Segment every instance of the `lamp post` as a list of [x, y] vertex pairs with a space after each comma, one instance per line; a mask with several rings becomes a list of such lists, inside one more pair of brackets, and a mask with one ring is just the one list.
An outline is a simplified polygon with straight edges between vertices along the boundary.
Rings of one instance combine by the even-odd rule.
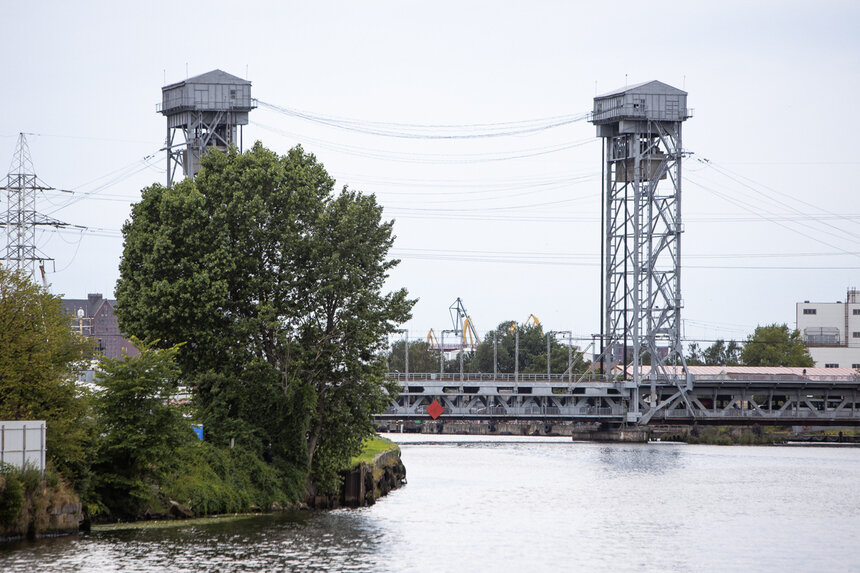
[[409, 379], [409, 350], [408, 329], [397, 329], [396, 332], [400, 332], [404, 334], [405, 358], [405, 379], [407, 383]]
[[569, 383], [572, 383], [572, 331], [557, 331], [552, 334], [561, 335], [568, 334], [568, 367], [567, 371], [568, 373]]
[[456, 333], [456, 330], [441, 330], [440, 355], [440, 380], [444, 375], [444, 341], [446, 333]]

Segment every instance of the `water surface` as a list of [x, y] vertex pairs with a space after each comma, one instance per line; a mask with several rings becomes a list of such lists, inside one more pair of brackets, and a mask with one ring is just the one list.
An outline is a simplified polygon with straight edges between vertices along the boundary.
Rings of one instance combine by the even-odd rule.
[[9, 545], [0, 549], [0, 571], [494, 571], [844, 571], [860, 569], [860, 448], [723, 447], [662, 444], [635, 445], [575, 443], [563, 438], [474, 437], [391, 434], [400, 443], [409, 483], [369, 508], [256, 516], [234, 520], [208, 520], [142, 528], [102, 530], [85, 535]]

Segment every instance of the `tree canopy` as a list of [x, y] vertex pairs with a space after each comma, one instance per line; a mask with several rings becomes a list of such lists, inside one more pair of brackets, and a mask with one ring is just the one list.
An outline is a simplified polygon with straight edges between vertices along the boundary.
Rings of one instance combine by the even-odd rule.
[[686, 363], [691, 366], [697, 365], [718, 366], [736, 366], [740, 364], [742, 346], [732, 339], [727, 344], [725, 340], [719, 339], [703, 350], [697, 343], [692, 343], [689, 348], [689, 352], [686, 358]]
[[372, 432], [371, 414], [386, 407], [395, 388], [385, 384], [385, 366], [380, 357], [388, 335], [408, 318], [413, 303], [404, 289], [383, 294], [384, 281], [397, 261], [387, 258], [393, 239], [391, 222], [385, 222], [375, 197], [346, 189], [335, 195], [334, 182], [314, 156], [297, 146], [281, 157], [257, 143], [249, 152], [206, 153], [200, 173], [169, 188], [158, 185], [147, 187], [123, 229], [125, 243], [117, 290], [117, 314], [123, 331], [166, 347], [184, 343], [177, 356], [184, 377], [195, 386], [195, 398], [209, 438], [222, 444], [234, 439], [276, 461], [307, 467], [324, 490], [335, 487], [336, 473], [360, 448], [361, 440]]
[[100, 437], [94, 463], [94, 489], [100, 503], [112, 514], [126, 517], [138, 515], [152, 500], [155, 488], [169, 469], [177, 448], [183, 441], [193, 439], [190, 423], [183, 419], [182, 411], [170, 402], [170, 398], [177, 390], [179, 372], [174, 360], [178, 347], [159, 350], [148, 346], [139, 340], [132, 340], [140, 352], [137, 356], [118, 359], [102, 358], [96, 381], [100, 388], [96, 395], [95, 410]]
[[[502, 321], [495, 330], [488, 332], [476, 350], [470, 362], [470, 372], [493, 372], [494, 337], [496, 341], [497, 371], [501, 373], [513, 373], [515, 369], [516, 334], [519, 330], [519, 373], [547, 373], [547, 335], [539, 325], [517, 325], [515, 321]], [[550, 335], [550, 369], [552, 374], [561, 374], [568, 369], [569, 354], [567, 346], [561, 344], [555, 336]], [[572, 359], [573, 372], [581, 372], [586, 368], [587, 364], [580, 350], [572, 349]]]
[[791, 332], [785, 324], [772, 324], [765, 326], [758, 326], [753, 334], [748, 337], [741, 355], [742, 360], [745, 365], [756, 366], [813, 367], [814, 363], [797, 329]]
[[[414, 341], [409, 343], [409, 371], [415, 373], [425, 373], [438, 372], [440, 367], [440, 353], [438, 348], [433, 348], [430, 344], [425, 341]], [[405, 342], [402, 340], [397, 340], [392, 344], [390, 352], [388, 354], [388, 369], [392, 372], [405, 372], [406, 368], [405, 359]]]
[[69, 318], [62, 311], [61, 300], [22, 274], [0, 265], [0, 420], [46, 420], [47, 457], [54, 467], [78, 485], [87, 477], [88, 458], [87, 447], [90, 440], [87, 393], [75, 385], [75, 378], [85, 360], [92, 357], [93, 347], [87, 340], [71, 331]]

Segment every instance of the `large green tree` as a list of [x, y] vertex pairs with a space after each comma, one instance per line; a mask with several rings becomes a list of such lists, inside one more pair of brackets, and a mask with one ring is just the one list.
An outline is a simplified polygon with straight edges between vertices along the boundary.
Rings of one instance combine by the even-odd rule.
[[799, 367], [814, 367], [814, 361], [810, 355], [798, 331], [790, 331], [786, 324], [773, 324], [765, 326], [758, 326], [753, 334], [748, 337], [741, 354], [741, 358], [744, 364], [750, 366], [776, 366]]
[[71, 331], [69, 317], [62, 311], [61, 300], [33, 282], [25, 275], [0, 265], [0, 420], [45, 420], [47, 455], [49, 461], [80, 490], [86, 489], [89, 461], [90, 428], [87, 391], [75, 383], [76, 376], [86, 359], [92, 358], [93, 347], [87, 340]]
[[258, 143], [248, 152], [207, 153], [200, 174], [168, 188], [156, 184], [144, 190], [124, 228], [125, 243], [117, 290], [119, 320], [123, 331], [168, 346], [186, 342], [177, 356], [184, 375], [196, 385], [196, 397], [209, 439], [223, 443], [234, 439], [272, 459], [308, 468], [325, 490], [335, 487], [336, 473], [360, 447], [362, 439], [372, 432], [371, 414], [384, 408], [396, 388], [386, 384], [384, 362], [380, 358], [387, 336], [408, 317], [412, 304], [404, 290], [383, 294], [384, 280], [397, 261], [387, 258], [393, 239], [391, 222], [385, 222], [375, 197], [344, 189], [336, 195], [333, 180], [314, 156], [297, 147], [280, 157]]
[[[504, 321], [495, 329], [487, 333], [475, 352], [469, 366], [472, 372], [493, 372], [494, 337], [496, 341], [497, 371], [501, 373], [511, 373], [515, 372], [516, 337], [517, 329], [519, 333], [519, 372], [524, 373], [545, 374], [547, 370], [547, 336], [540, 325], [518, 325], [513, 321]], [[582, 372], [587, 364], [580, 350], [573, 349], [570, 357], [567, 346], [561, 344], [555, 336], [550, 335], [550, 369], [552, 374], [561, 374], [568, 369], [569, 357], [572, 358], [573, 372]]]

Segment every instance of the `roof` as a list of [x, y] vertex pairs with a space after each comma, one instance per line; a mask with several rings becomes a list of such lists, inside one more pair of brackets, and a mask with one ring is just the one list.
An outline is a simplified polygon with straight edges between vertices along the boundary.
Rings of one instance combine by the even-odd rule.
[[105, 299], [101, 293], [90, 293], [87, 299], [62, 299], [62, 304], [66, 313], [75, 316], [78, 309], [84, 309], [86, 318], [95, 317], [99, 310], [106, 304], [113, 308], [116, 304], [116, 299]]
[[[858, 375], [857, 370], [849, 368], [783, 367], [728, 366], [687, 366], [688, 372], [694, 376], [709, 377], [713, 376], [774, 375], [782, 375], [805, 376], [811, 378], [822, 377], [845, 376], [849, 377]], [[650, 366], [641, 366], [643, 375], [650, 371]], [[676, 367], [676, 373], [680, 373], [681, 367]], [[628, 366], [628, 371], [632, 373], [632, 366]], [[672, 371], [672, 367], [667, 367], [667, 370]]]
[[238, 77], [227, 73], [219, 69], [217, 69], [163, 87], [162, 90], [167, 90], [184, 85], [191, 84], [217, 84], [240, 85], [251, 85], [250, 81]]
[[687, 95], [687, 92], [676, 88], [662, 82], [655, 80], [650, 81], [619, 88], [610, 92], [596, 96], [595, 99], [601, 99], [629, 93], [658, 94]]

